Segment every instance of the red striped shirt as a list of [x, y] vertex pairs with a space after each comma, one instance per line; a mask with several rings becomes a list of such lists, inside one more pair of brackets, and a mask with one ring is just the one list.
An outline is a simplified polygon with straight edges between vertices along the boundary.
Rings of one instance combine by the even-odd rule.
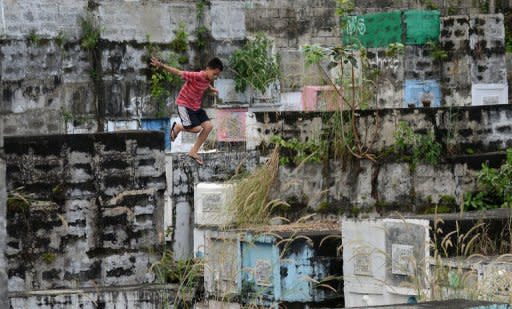
[[176, 101], [177, 105], [184, 106], [191, 109], [195, 111], [201, 108], [202, 97], [204, 93], [210, 86], [210, 81], [206, 77], [205, 71], [195, 72], [183, 71], [182, 77], [185, 81], [185, 83], [181, 89], [178, 96]]

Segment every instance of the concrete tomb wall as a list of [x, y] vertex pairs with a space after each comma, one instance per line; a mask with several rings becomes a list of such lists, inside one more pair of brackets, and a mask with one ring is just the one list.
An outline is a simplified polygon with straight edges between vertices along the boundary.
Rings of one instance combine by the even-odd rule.
[[[36, 290], [71, 289], [136, 285], [154, 282], [155, 276], [150, 270], [151, 265], [160, 258], [160, 247], [164, 242], [163, 212], [166, 183], [165, 175], [164, 138], [162, 133], [133, 132], [121, 134], [95, 134], [10, 137], [5, 140], [5, 149], [8, 198], [6, 253], [9, 277], [8, 284], [10, 293], [23, 293]], [[16, 296], [12, 301], [18, 304], [21, 298], [31, 302], [35, 296]]]

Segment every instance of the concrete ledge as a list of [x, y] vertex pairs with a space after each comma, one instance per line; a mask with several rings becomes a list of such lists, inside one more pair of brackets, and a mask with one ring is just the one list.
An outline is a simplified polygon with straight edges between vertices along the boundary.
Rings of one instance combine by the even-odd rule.
[[39, 135], [15, 136], [5, 137], [4, 144], [6, 154], [17, 153], [15, 154], [25, 153], [29, 148], [33, 148], [34, 152], [42, 151], [46, 154], [59, 154], [61, 150], [60, 147], [57, 147], [65, 144], [73, 150], [84, 151], [86, 152], [94, 150], [93, 144], [96, 142], [104, 143], [110, 148], [118, 147], [123, 148], [126, 140], [136, 140], [138, 147], [146, 147], [154, 149], [164, 150], [164, 133], [155, 131], [123, 131], [125, 132], [107, 133], [73, 134]]
[[141, 291], [155, 291], [166, 290], [176, 292], [179, 286], [175, 284], [143, 284], [141, 285], [115, 286], [109, 286], [95, 287], [75, 289], [59, 289], [43, 290], [39, 290], [20, 292], [9, 292], [9, 298], [27, 297], [36, 296], [45, 296], [68, 295], [75, 294], [98, 293], [118, 292]]
[[150, 284], [146, 285], [121, 286], [117, 287], [104, 287], [77, 289], [47, 290], [43, 290], [24, 292], [15, 292], [9, 293], [9, 298], [10, 308], [45, 308], [60, 309], [75, 308], [94, 309], [98, 308], [111, 309], [140, 309], [159, 308], [163, 304], [167, 304], [172, 308], [178, 290], [178, 286], [173, 284]]

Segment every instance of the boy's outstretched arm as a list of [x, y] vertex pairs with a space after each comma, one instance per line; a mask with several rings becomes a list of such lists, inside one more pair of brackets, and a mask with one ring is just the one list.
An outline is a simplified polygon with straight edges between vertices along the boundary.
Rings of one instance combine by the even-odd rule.
[[173, 74], [177, 75], [181, 77], [183, 76], [183, 71], [182, 71], [178, 69], [167, 65], [163, 63], [158, 59], [154, 57], [152, 57], [150, 61], [150, 64], [157, 68], [161, 68]]

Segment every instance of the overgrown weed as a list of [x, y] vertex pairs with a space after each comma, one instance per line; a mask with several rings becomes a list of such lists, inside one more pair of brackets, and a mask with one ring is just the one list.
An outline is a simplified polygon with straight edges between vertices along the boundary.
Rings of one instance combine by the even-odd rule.
[[233, 215], [234, 220], [234, 224], [241, 227], [268, 223], [273, 210], [279, 207], [290, 207], [287, 203], [278, 199], [270, 200], [271, 192], [275, 187], [277, 178], [279, 171], [279, 147], [276, 147], [270, 156], [268, 162], [258, 167], [249, 175], [245, 178], [239, 181], [235, 186], [233, 197], [228, 208]]

